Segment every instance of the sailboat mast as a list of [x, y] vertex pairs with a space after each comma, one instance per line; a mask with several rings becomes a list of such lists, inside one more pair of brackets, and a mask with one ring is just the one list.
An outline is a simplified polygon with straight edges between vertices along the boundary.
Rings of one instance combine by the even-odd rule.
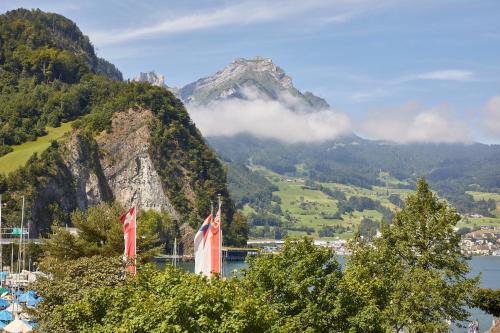
[[[3, 272], [3, 254], [2, 249], [3, 251], [2, 233], [2, 196], [0, 193], [0, 272]], [[3, 283], [3, 278], [2, 281], [1, 283]]]
[[172, 266], [177, 267], [177, 243], [176, 238], [174, 238], [174, 242], [173, 255], [173, 261], [174, 265]]
[[14, 273], [14, 265], [13, 267], [14, 263], [14, 244], [13, 240], [11, 244], [10, 242], [11, 248], [11, 264], [10, 269], [11, 273]]
[[23, 238], [24, 218], [24, 210], [25, 202], [25, 198], [23, 195], [22, 200], [22, 207], [21, 222], [20, 239], [18, 253], [18, 273], [21, 273], [21, 269], [22, 251]]

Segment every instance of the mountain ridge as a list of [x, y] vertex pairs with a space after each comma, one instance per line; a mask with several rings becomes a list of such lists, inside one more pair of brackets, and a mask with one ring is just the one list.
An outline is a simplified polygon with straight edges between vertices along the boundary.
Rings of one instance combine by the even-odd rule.
[[[286, 74], [284, 70], [273, 62], [272, 59], [257, 56], [252, 58], [238, 58], [233, 61], [222, 69], [211, 75], [201, 78], [178, 89], [171, 88], [182, 101], [187, 104], [207, 104], [213, 101], [220, 100], [226, 100], [234, 98], [244, 99], [249, 98], [247, 90], [250, 89], [261, 98], [272, 100], [282, 100], [285, 93], [297, 99], [299, 105], [302, 109], [321, 110], [327, 109], [330, 107], [326, 101], [310, 92], [303, 93], [294, 87], [292, 78]], [[141, 73], [134, 78], [134, 80], [156, 84], [157, 74], [153, 71]]]

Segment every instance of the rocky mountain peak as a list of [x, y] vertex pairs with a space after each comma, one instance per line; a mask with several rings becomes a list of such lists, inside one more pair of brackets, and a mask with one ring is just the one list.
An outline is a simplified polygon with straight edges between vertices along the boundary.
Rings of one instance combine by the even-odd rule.
[[157, 74], [153, 69], [152, 71], [146, 72], [140, 72], [139, 75], [135, 76], [132, 81], [144, 82], [148, 82], [155, 86], [163, 87], [167, 87], [165, 83], [165, 76], [161, 74]]
[[[260, 98], [281, 101], [290, 97], [295, 100], [300, 109], [314, 110], [325, 109], [329, 107], [328, 103], [324, 100], [310, 93], [302, 93], [294, 87], [292, 78], [286, 74], [284, 70], [275, 64], [271, 59], [257, 56], [253, 58], [237, 58], [221, 70], [212, 75], [200, 79], [185, 86], [178, 91], [178, 97], [188, 104], [192, 103], [197, 104], [208, 104], [216, 100], [239, 99]], [[251, 97], [248, 96], [251, 91]]]
[[293, 85], [291, 77], [287, 76], [282, 68], [279, 67], [273, 63], [272, 59], [257, 56], [249, 59], [244, 58], [240, 58], [236, 59], [222, 70], [215, 74], [215, 75], [219, 74], [226, 79], [232, 77], [236, 76], [244, 72], [254, 72], [256, 73], [261, 72], [269, 74], [285, 89], [293, 88]]

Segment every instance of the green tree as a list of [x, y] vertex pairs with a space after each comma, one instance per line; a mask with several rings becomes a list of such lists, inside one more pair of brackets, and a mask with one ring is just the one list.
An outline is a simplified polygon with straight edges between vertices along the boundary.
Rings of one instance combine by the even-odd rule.
[[350, 319], [358, 331], [371, 332], [382, 332], [386, 331], [399, 332], [405, 329], [411, 332], [441, 332], [447, 329], [446, 319], [457, 323], [468, 318], [466, 306], [472, 304], [472, 297], [479, 279], [466, 277], [470, 269], [465, 257], [461, 253], [459, 244], [460, 238], [453, 229], [460, 217], [455, 211], [433, 193], [424, 179], [420, 179], [417, 184], [416, 193], [408, 196], [404, 208], [395, 214], [391, 228], [382, 223], [382, 237], [375, 239], [372, 246], [358, 239], [353, 244], [353, 255], [348, 258], [343, 285], [344, 293], [348, 298], [343, 301], [344, 306], [352, 312]]
[[363, 218], [359, 226], [359, 234], [369, 240], [373, 239], [377, 233], [377, 232], [379, 228], [379, 223], [369, 218]]
[[248, 333], [269, 332], [276, 319], [276, 314], [266, 302], [243, 293], [241, 282], [235, 278], [231, 279], [215, 279], [209, 280], [201, 276], [185, 272], [168, 266], [162, 273], [154, 267], [144, 267], [139, 270], [137, 278], [120, 281], [116, 284], [86, 290], [81, 297], [70, 298], [65, 302], [54, 307], [49, 316], [41, 317], [39, 332], [53, 332], [57, 333], [76, 332], [114, 332], [118, 333], [125, 332], [143, 333], [158, 332], [235, 332]]
[[500, 317], [500, 289], [481, 288], [477, 290], [474, 296], [474, 306], [479, 308], [484, 311], [496, 317]]
[[[101, 256], [108, 257], [122, 256], [124, 244], [122, 226], [118, 219], [125, 210], [120, 204], [115, 203], [111, 204], [102, 203], [95, 206], [90, 207], [85, 211], [75, 210], [71, 215], [71, 222], [77, 230], [77, 235], [73, 234], [64, 227], [53, 225], [53, 232], [48, 240], [43, 244], [44, 256], [45, 263], [56, 261], [64, 261], [77, 259], [81, 257]], [[160, 240], [166, 241], [168, 237], [172, 237], [175, 232], [174, 227], [168, 215], [150, 211], [145, 212], [141, 211], [138, 215], [137, 240], [138, 259], [144, 262], [161, 251], [162, 247]]]
[[[114, 257], [92, 256], [67, 261], [54, 265], [45, 265], [44, 272], [51, 275], [47, 277], [39, 277], [35, 283], [30, 286], [40, 294], [44, 299], [33, 312], [40, 325], [39, 332], [49, 332], [59, 333], [73, 332], [67, 330], [52, 318], [55, 310], [73, 302], [77, 302], [87, 293], [92, 293], [97, 288], [101, 288], [107, 286], [114, 286], [123, 282], [123, 260], [119, 257]], [[71, 321], [77, 314], [68, 312], [65, 317]]]
[[233, 216], [233, 220], [230, 226], [229, 231], [230, 234], [228, 238], [232, 240], [232, 244], [237, 246], [241, 246], [245, 245], [248, 237], [248, 230], [247, 219], [244, 214], [240, 212], [236, 212]]
[[243, 279], [247, 292], [270, 304], [273, 309], [277, 314], [277, 320], [274, 325], [281, 332], [330, 332], [347, 331], [344, 313], [337, 307], [338, 287], [342, 274], [340, 267], [331, 250], [314, 246], [312, 240], [294, 241], [287, 239], [280, 254], [262, 255], [250, 261], [250, 266]]

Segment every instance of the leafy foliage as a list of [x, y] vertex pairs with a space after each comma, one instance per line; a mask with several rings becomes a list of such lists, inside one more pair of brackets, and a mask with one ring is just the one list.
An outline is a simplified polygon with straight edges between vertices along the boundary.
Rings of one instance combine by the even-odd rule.
[[[62, 261], [75, 260], [82, 257], [100, 256], [105, 257], [117, 257], [123, 254], [123, 234], [122, 227], [119, 221], [119, 217], [125, 210], [121, 205], [101, 203], [95, 206], [90, 207], [84, 212], [76, 210], [71, 214], [71, 223], [79, 230], [76, 235], [65, 228], [56, 224], [52, 227], [53, 232], [48, 240], [43, 244], [44, 258], [42, 265], [50, 271], [50, 265], [55, 261]], [[138, 213], [137, 247], [140, 261], [145, 261], [162, 250], [156, 246], [162, 238], [164, 242], [171, 241], [175, 235], [173, 230], [167, 236], [167, 227], [172, 228], [169, 216], [152, 211]], [[169, 235], [171, 239], [166, 240]]]
[[269, 303], [278, 316], [276, 324], [282, 332], [330, 332], [346, 330], [346, 322], [342, 312], [337, 310], [335, 299], [340, 292], [338, 288], [342, 277], [340, 266], [329, 249], [316, 247], [310, 239], [298, 242], [286, 241], [281, 252], [277, 254], [262, 255], [250, 261], [250, 266], [243, 280], [248, 292]]
[[69, 298], [67, 302], [54, 307], [50, 317], [42, 317], [40, 332], [190, 332], [265, 332], [269, 330], [277, 316], [265, 302], [242, 292], [242, 284], [236, 279], [223, 280], [219, 279], [207, 280], [206, 278], [169, 267], [163, 273], [150, 266], [140, 270], [137, 278], [120, 281], [116, 286], [103, 284], [103, 287], [88, 289], [79, 299]]
[[373, 239], [377, 233], [380, 227], [379, 223], [368, 218], [363, 218], [359, 226], [359, 230], [358, 230], [360, 235], [369, 240]]
[[467, 278], [470, 268], [460, 250], [460, 237], [452, 229], [460, 219], [459, 215], [444, 202], [437, 199], [423, 179], [417, 183], [416, 193], [407, 197], [404, 209], [396, 213], [390, 228], [382, 224], [382, 237], [374, 239], [373, 246], [361, 241], [353, 243], [353, 255], [348, 258], [345, 275], [345, 282], [348, 288], [352, 290], [352, 303], [358, 305], [360, 310], [354, 317], [359, 330], [366, 331], [385, 329], [397, 332], [405, 327], [412, 332], [431, 332], [447, 330], [445, 320], [449, 319], [455, 322], [465, 320], [467, 316], [466, 305], [471, 304], [473, 294], [478, 282], [478, 278]]
[[474, 305], [484, 311], [496, 317], [500, 317], [500, 289], [479, 288], [474, 296]]

